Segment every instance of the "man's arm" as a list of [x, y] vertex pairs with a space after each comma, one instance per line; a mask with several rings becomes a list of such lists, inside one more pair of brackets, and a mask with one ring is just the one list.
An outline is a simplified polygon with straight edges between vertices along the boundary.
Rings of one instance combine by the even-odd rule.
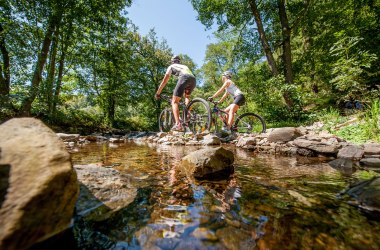
[[165, 74], [165, 75], [157, 91], [156, 92], [156, 96], [161, 94], [161, 93], [163, 89], [166, 85], [170, 78], [170, 74]]

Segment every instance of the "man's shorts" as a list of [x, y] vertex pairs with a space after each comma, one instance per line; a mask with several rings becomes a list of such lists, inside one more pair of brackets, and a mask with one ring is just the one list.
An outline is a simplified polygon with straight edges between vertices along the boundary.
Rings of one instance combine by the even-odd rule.
[[234, 104], [235, 104], [239, 106], [241, 106], [245, 104], [245, 98], [243, 94], [240, 94], [234, 97], [233, 105]]
[[182, 97], [185, 92], [187, 94], [185, 95], [190, 95], [195, 87], [196, 85], [196, 80], [194, 76], [190, 75], [184, 75], [179, 78], [176, 86], [173, 92], [173, 95], [178, 97]]

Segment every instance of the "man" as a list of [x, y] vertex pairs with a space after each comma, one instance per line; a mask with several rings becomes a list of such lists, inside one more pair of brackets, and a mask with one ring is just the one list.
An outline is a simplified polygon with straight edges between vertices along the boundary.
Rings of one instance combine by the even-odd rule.
[[171, 59], [171, 65], [168, 67], [164, 77], [155, 95], [156, 99], [159, 99], [161, 93], [163, 89], [166, 85], [169, 80], [171, 75], [178, 77], [178, 81], [176, 86], [173, 92], [172, 101], [171, 103], [176, 124], [172, 128], [173, 131], [183, 131], [180, 121], [179, 114], [179, 102], [184, 94], [185, 96], [185, 100], [186, 106], [189, 102], [190, 95], [195, 87], [196, 85], [196, 80], [193, 74], [189, 68], [185, 65], [181, 64], [180, 56], [173, 56]]

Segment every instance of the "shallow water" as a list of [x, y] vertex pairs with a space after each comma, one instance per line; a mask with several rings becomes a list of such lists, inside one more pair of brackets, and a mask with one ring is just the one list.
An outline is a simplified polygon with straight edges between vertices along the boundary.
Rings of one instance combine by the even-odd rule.
[[106, 167], [116, 169], [130, 177], [131, 185], [137, 189], [137, 195], [132, 203], [112, 215], [109, 219], [102, 221], [85, 221], [77, 219], [74, 225], [74, 233], [78, 248], [83, 249], [380, 249], [380, 222], [347, 203], [347, 199], [340, 198], [338, 194], [355, 178], [336, 171], [325, 162], [319, 159], [276, 157], [272, 155], [256, 155], [251, 152], [226, 146], [235, 153], [235, 173], [231, 178], [212, 181], [201, 181], [191, 184], [189, 193], [184, 186], [175, 185], [173, 169], [183, 156], [199, 148], [196, 147], [167, 146], [130, 142], [122, 144], [88, 144], [72, 152], [73, 165], [97, 164]]

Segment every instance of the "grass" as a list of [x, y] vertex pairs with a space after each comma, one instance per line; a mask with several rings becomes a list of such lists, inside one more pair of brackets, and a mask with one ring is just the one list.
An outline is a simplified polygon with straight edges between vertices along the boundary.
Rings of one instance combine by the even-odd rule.
[[[376, 99], [368, 106], [366, 110], [355, 113], [349, 116], [342, 117], [337, 111], [331, 110], [327, 112], [322, 116], [320, 120], [325, 123], [324, 128], [330, 132], [330, 133], [335, 134], [344, 139], [351, 142], [356, 143], [362, 143], [370, 141], [376, 142], [380, 142], [380, 103], [378, 99]], [[339, 125], [349, 120], [353, 120], [355, 122], [345, 125], [347, 126], [339, 126]]]

